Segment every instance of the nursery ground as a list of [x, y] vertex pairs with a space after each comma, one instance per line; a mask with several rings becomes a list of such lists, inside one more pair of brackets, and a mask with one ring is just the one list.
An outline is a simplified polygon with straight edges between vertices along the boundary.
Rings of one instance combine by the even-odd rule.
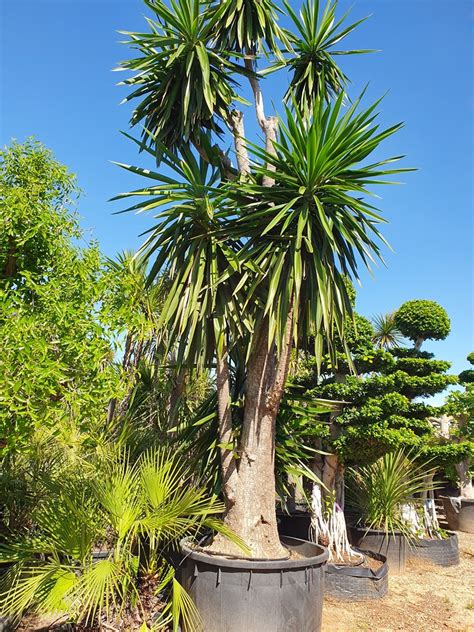
[[389, 592], [384, 599], [369, 602], [353, 603], [345, 603], [328, 598], [324, 602], [322, 632], [357, 632], [361, 631], [382, 632], [407, 631], [428, 632], [474, 632], [474, 534], [458, 533], [460, 549], [460, 565], [444, 568], [423, 562], [409, 562], [407, 572], [402, 575], [390, 575]]

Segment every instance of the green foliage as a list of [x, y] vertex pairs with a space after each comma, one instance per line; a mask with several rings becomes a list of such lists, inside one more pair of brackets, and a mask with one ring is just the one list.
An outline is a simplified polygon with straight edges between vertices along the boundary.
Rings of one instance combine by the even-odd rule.
[[418, 505], [422, 502], [420, 495], [429, 491], [433, 488], [432, 483], [428, 482], [436, 470], [417, 465], [415, 459], [416, 455], [413, 451], [405, 454], [401, 449], [395, 452], [389, 452], [372, 464], [357, 468], [352, 468], [348, 471], [350, 495], [353, 505], [360, 514], [362, 524], [369, 529], [375, 529], [382, 530], [388, 535], [395, 532], [402, 532], [407, 538], [414, 537], [403, 516], [403, 507], [407, 505]]
[[267, 49], [273, 52], [278, 50], [276, 38], [286, 39], [277, 24], [277, 14], [281, 11], [272, 0], [225, 0], [214, 4], [211, 19], [217, 18], [213, 29], [215, 40], [221, 50], [251, 54], [259, 53], [265, 44]]
[[[183, 605], [197, 627], [197, 614], [175, 584], [172, 592], [174, 572], [162, 552], [176, 548], [181, 538], [207, 526], [231, 535], [216, 518], [224, 508], [219, 501], [191, 483], [191, 474], [184, 462], [161, 448], [146, 452], [135, 464], [124, 452], [109, 452], [106, 458], [83, 463], [83, 468], [69, 469], [66, 476], [44, 479], [43, 483], [50, 493], [38, 503], [33, 513], [36, 530], [19, 538], [17, 533], [0, 547], [0, 558], [3, 563], [13, 564], [4, 575], [0, 595], [0, 607], [5, 614], [17, 614], [33, 607], [36, 612], [59, 615], [65, 612], [71, 621], [89, 623], [125, 620], [133, 614], [134, 622], [145, 623], [152, 629], [165, 629], [175, 614], [175, 630]], [[152, 624], [152, 615], [159, 613], [159, 623]]]
[[461, 372], [458, 377], [460, 383], [463, 384], [473, 383], [474, 381], [474, 370], [472, 369], [468, 369]]
[[0, 437], [9, 450], [26, 445], [35, 428], [55, 425], [72, 419], [92, 427], [105, 421], [105, 413], [109, 399], [122, 394], [125, 387], [120, 371], [112, 362], [117, 343], [116, 332], [110, 331], [108, 318], [101, 306], [105, 285], [102, 260], [96, 244], [81, 249], [75, 242], [81, 235], [76, 218], [69, 209], [70, 196], [75, 192], [74, 179], [42, 145], [31, 140], [22, 145], [16, 144], [0, 153], [0, 222], [5, 228], [1, 251], [9, 250], [3, 263], [4, 276], [0, 283], [0, 333], [2, 340], [0, 351]]
[[382, 314], [374, 317], [373, 322], [374, 331], [373, 340], [374, 344], [378, 347], [388, 350], [396, 348], [399, 346], [403, 339], [401, 333], [397, 327], [395, 320], [395, 313], [390, 313], [386, 314]]
[[239, 66], [230, 60], [226, 52], [215, 47], [216, 25], [219, 19], [224, 17], [228, 2], [222, 3], [216, 11], [207, 2], [192, 0], [179, 0], [170, 7], [162, 0], [149, 0], [148, 5], [155, 15], [154, 19], [147, 19], [151, 33], [123, 33], [130, 37], [129, 46], [139, 51], [139, 57], [122, 62], [121, 69], [130, 70], [137, 74], [121, 83], [133, 87], [134, 91], [126, 97], [125, 101], [140, 99], [132, 115], [131, 124], [144, 123], [143, 144], [156, 145], [156, 154], [160, 156], [161, 144], [173, 151], [182, 148], [191, 141], [200, 145], [201, 134], [211, 130], [220, 135], [223, 130], [221, 126], [228, 119], [232, 103], [237, 97], [235, 92], [236, 82], [231, 76], [232, 72], [243, 72]]
[[291, 47], [290, 59], [286, 62], [291, 73], [290, 84], [285, 96], [285, 101], [295, 101], [308, 108], [312, 107], [316, 99], [322, 96], [328, 100], [338, 95], [344, 88], [348, 80], [332, 56], [370, 52], [366, 50], [334, 50], [334, 46], [338, 44], [364, 21], [363, 19], [349, 25], [345, 24], [348, 12], [340, 20], [336, 19], [337, 2], [328, 1], [322, 12], [320, 12], [320, 1], [304, 0], [298, 15], [293, 8], [291, 3], [284, 0], [284, 6], [292, 21], [295, 32], [285, 31]]
[[[470, 442], [471, 452], [464, 457], [467, 458], [472, 458], [472, 448], [474, 445], [474, 381], [460, 379], [464, 372], [459, 375], [461, 385], [465, 388], [461, 391], [457, 390], [449, 393], [446, 399], [445, 410], [446, 413], [453, 416], [454, 420], [454, 428], [450, 429], [454, 437], [455, 441], [459, 442], [459, 450], [462, 450], [463, 441]], [[472, 353], [467, 356], [468, 361], [472, 362]], [[463, 459], [459, 460], [454, 462], [459, 462]]]
[[78, 193], [74, 176], [68, 172], [67, 168], [57, 162], [50, 151], [30, 137], [25, 143], [21, 144], [16, 142], [0, 151], [0, 276], [2, 288], [14, 285], [20, 291], [28, 280], [28, 273], [33, 274], [36, 282], [40, 283], [45, 281], [51, 273], [51, 265], [61, 265], [60, 256], [70, 240], [80, 236], [77, 217], [71, 212], [71, 206]]
[[411, 300], [403, 304], [397, 311], [395, 315], [395, 323], [402, 334], [415, 342], [420, 339], [444, 340], [450, 332], [451, 327], [450, 320], [446, 312], [440, 305], [433, 301], [425, 300]]
[[422, 451], [421, 455], [424, 459], [428, 459], [435, 463], [441, 470], [448, 471], [451, 466], [466, 460], [471, 460], [474, 456], [474, 438], [472, 435], [470, 440], [465, 440], [467, 437], [463, 437], [464, 441], [456, 442], [451, 439], [443, 441], [428, 443], [422, 447]]
[[441, 410], [418, 400], [440, 393], [448, 386], [457, 383], [457, 376], [447, 374], [451, 363], [434, 359], [433, 354], [397, 346], [387, 351], [379, 347], [377, 342], [367, 329], [361, 339], [348, 337], [348, 345], [357, 374], [351, 376], [349, 364], [341, 362], [336, 369], [330, 362], [323, 363], [323, 374], [318, 376], [315, 358], [306, 360], [296, 377], [297, 382], [309, 389], [305, 395], [346, 402], [341, 413], [333, 421], [334, 427], [330, 437], [323, 440], [323, 446], [327, 451], [335, 450], [341, 460], [348, 464], [369, 464], [389, 451], [403, 447], [416, 449], [421, 458], [426, 459], [436, 456], [435, 464], [442, 468], [451, 454], [454, 459], [456, 450], [436, 450], [444, 442], [437, 436], [431, 419], [440, 414]]
[[[297, 107], [293, 109], [286, 108], [286, 120], [280, 122], [280, 134], [273, 153], [253, 146], [252, 151], [261, 162], [255, 169], [255, 178], [228, 189], [234, 207], [234, 213], [240, 214], [235, 225], [239, 237], [247, 241], [238, 256], [244, 264], [257, 266], [261, 273], [251, 285], [246, 298], [247, 303], [261, 297], [263, 313], [269, 320], [269, 338], [282, 342], [290, 309], [294, 310], [294, 334], [297, 341], [313, 331], [318, 345], [322, 343], [321, 336], [324, 331], [330, 343], [337, 331], [343, 338], [344, 316], [351, 309], [346, 287], [346, 276], [357, 275], [358, 258], [369, 266], [371, 257], [379, 256], [379, 242], [382, 238], [375, 225], [383, 219], [359, 195], [368, 183], [377, 184], [384, 175], [401, 171], [384, 167], [391, 159], [377, 162], [367, 168], [355, 165], [366, 158], [383, 140], [399, 129], [399, 125], [380, 131], [372, 122], [375, 105], [358, 112], [359, 98], [348, 111], [342, 113], [342, 93], [336, 102], [328, 105], [321, 99], [316, 100], [311, 116]], [[276, 183], [271, 188], [258, 183], [265, 177], [272, 177]], [[257, 200], [250, 204], [245, 202], [248, 198]]]

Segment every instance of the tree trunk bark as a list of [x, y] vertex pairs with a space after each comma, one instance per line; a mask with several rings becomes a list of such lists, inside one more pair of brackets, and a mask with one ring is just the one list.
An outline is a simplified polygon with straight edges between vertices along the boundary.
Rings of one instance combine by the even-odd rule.
[[[250, 549], [251, 557], [273, 559], [286, 558], [288, 554], [280, 542], [277, 527], [275, 504], [276, 500], [275, 475], [275, 424], [288, 372], [291, 349], [293, 318], [291, 309], [286, 325], [285, 338], [278, 355], [275, 343], [269, 344], [267, 318], [263, 319], [253, 338], [253, 343], [247, 366], [243, 424], [238, 449], [238, 459], [233, 466], [225, 449], [221, 453], [224, 478], [226, 502], [225, 525], [240, 537]], [[262, 94], [258, 78], [251, 75], [249, 79], [254, 95], [257, 120], [265, 135], [266, 150], [275, 153], [274, 143], [277, 131], [277, 117], [265, 117]], [[229, 382], [225, 367], [218, 362], [219, 424], [222, 436], [227, 436], [229, 425], [227, 409], [228, 401], [225, 384]], [[249, 165], [243, 135], [243, 122], [241, 117], [234, 115], [231, 121], [239, 169], [243, 173], [248, 173]], [[242, 550], [226, 538], [217, 536], [211, 546], [214, 552], [220, 552], [224, 554], [242, 556]], [[245, 67], [253, 72], [253, 53], [245, 59]], [[270, 187], [274, 182], [271, 177], [265, 177], [263, 184]]]
[[[279, 358], [274, 344], [269, 347], [268, 340], [268, 323], [264, 320], [255, 339], [253, 350], [250, 355], [247, 375], [243, 425], [238, 449], [239, 457], [232, 479], [233, 502], [228, 505], [223, 522], [249, 546], [252, 558], [287, 558], [287, 550], [281, 545], [277, 527], [275, 505], [276, 499], [275, 476], [275, 423], [288, 372], [291, 349], [291, 338], [293, 317], [291, 313], [287, 325], [284, 343]], [[242, 551], [227, 539], [217, 536], [212, 547], [214, 551], [226, 554], [242, 556]]]
[[243, 113], [237, 110], [233, 110], [230, 115], [229, 125], [231, 126], [234, 142], [238, 169], [241, 174], [246, 175], [250, 173], [250, 162], [247, 149], [245, 142], [245, 134], [243, 118]]
[[474, 489], [472, 481], [472, 477], [469, 475], [470, 463], [470, 459], [467, 459], [455, 465], [456, 470], [460, 480], [460, 496], [464, 498], [470, 499], [474, 499]]
[[425, 340], [423, 336], [420, 336], [416, 339], [415, 344], [415, 349], [418, 353], [421, 349], [422, 345], [424, 341]]

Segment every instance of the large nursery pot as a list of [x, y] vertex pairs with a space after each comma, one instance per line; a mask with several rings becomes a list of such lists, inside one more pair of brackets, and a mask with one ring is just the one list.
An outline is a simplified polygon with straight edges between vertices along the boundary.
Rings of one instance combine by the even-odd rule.
[[386, 534], [383, 530], [367, 529], [363, 527], [350, 527], [349, 529], [351, 544], [361, 549], [377, 553], [386, 557], [389, 569], [393, 573], [399, 573], [404, 572], [406, 566], [407, 550], [407, 541], [403, 533], [397, 532]]
[[182, 564], [181, 582], [195, 603], [203, 621], [204, 632], [318, 632], [321, 626], [324, 576], [324, 566], [328, 558], [327, 550], [316, 544], [294, 538], [282, 537], [281, 541], [290, 551], [297, 554], [295, 558], [282, 560], [260, 560], [228, 558], [196, 550], [187, 539], [180, 544], [185, 557]]
[[374, 552], [355, 549], [357, 551], [365, 555], [369, 559], [380, 563], [379, 568], [371, 568], [363, 565], [357, 566], [344, 565], [335, 563], [328, 563], [325, 567], [325, 594], [338, 599], [350, 601], [362, 601], [382, 598], [387, 594], [388, 588], [388, 566], [386, 556]]
[[311, 517], [308, 511], [295, 511], [297, 512], [288, 513], [282, 512], [277, 514], [278, 522], [278, 529], [280, 536], [296, 538], [304, 540], [308, 540], [311, 523]]
[[441, 539], [418, 539], [409, 542], [407, 553], [408, 559], [422, 559], [439, 566], [451, 566], [459, 564], [459, 548], [457, 535], [452, 532], [448, 532], [448, 537]]
[[441, 498], [449, 529], [456, 531], [460, 531], [470, 533], [474, 533], [474, 499], [455, 497], [442, 496]]

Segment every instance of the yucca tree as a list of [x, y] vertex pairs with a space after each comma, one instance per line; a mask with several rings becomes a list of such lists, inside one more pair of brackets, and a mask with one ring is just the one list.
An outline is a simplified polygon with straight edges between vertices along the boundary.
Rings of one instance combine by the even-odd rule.
[[[225, 522], [249, 544], [253, 557], [284, 557], [278, 536], [275, 513], [275, 421], [284, 392], [292, 346], [315, 340], [320, 355], [323, 336], [329, 345], [336, 332], [344, 340], [344, 322], [351, 309], [345, 277], [356, 278], [359, 263], [368, 265], [380, 256], [380, 213], [367, 201], [370, 185], [397, 171], [386, 165], [397, 158], [370, 162], [369, 155], [401, 125], [382, 129], [375, 120], [377, 103], [363, 110], [359, 98], [350, 106], [342, 89], [346, 80], [331, 55], [332, 46], [356, 28], [333, 20], [336, 5], [330, 2], [321, 13], [318, 4], [306, 3], [303, 30], [292, 34], [268, 23], [268, 17], [286, 9], [273, 2], [253, 1], [210, 3], [193, 0], [172, 0], [170, 10], [159, 0], [147, 2], [156, 16], [148, 35], [131, 34], [131, 45], [140, 49], [141, 56], [123, 66], [139, 71], [128, 83], [142, 85], [135, 95], [141, 98], [131, 123], [145, 122], [142, 143], [175, 173], [125, 168], [150, 178], [148, 186], [130, 194], [140, 197], [134, 211], [164, 207], [142, 251], [153, 261], [152, 276], [165, 270], [173, 287], [162, 314], [162, 323], [172, 324], [174, 341], [180, 347], [180, 363], [203, 363], [216, 368], [219, 441], [226, 503]], [[208, 62], [217, 54], [222, 90], [233, 80], [249, 80], [254, 97], [256, 117], [264, 137], [262, 146], [245, 139], [244, 112], [235, 108], [235, 95], [222, 107], [214, 104], [211, 116], [224, 122], [234, 142], [235, 165], [224, 150], [214, 127], [203, 123], [199, 104], [212, 103], [205, 93], [216, 82], [206, 76]], [[258, 64], [262, 56], [271, 60], [268, 70], [289, 69], [290, 85], [282, 118], [266, 114]], [[243, 384], [237, 390], [232, 382], [231, 357], [237, 348], [243, 360]], [[238, 435], [232, 422], [231, 393], [241, 393], [242, 423]], [[165, 68], [181, 58], [180, 88], [164, 82]], [[213, 545], [216, 551], [242, 554], [219, 537]], [[171, 90], [175, 110], [163, 113], [164, 90]], [[199, 22], [207, 36], [201, 48], [193, 26]], [[191, 102], [181, 90], [186, 85], [194, 86]], [[214, 167], [212, 178], [205, 175], [205, 162]], [[188, 59], [184, 55], [192, 47], [200, 47]], [[173, 127], [172, 139], [161, 131]], [[191, 122], [189, 128], [182, 124], [182, 117]], [[197, 149], [201, 164], [192, 153]]]
[[348, 469], [350, 485], [349, 490], [353, 507], [360, 513], [364, 526], [368, 529], [377, 529], [382, 530], [388, 535], [397, 531], [403, 534], [408, 538], [413, 538], [413, 525], [407, 520], [406, 507], [423, 507], [424, 498], [428, 492], [434, 490], [432, 481], [436, 468], [430, 468], [427, 464], [421, 465], [416, 462], [416, 455], [413, 451], [405, 453], [402, 449], [395, 452], [389, 452], [373, 463], [363, 467]]

